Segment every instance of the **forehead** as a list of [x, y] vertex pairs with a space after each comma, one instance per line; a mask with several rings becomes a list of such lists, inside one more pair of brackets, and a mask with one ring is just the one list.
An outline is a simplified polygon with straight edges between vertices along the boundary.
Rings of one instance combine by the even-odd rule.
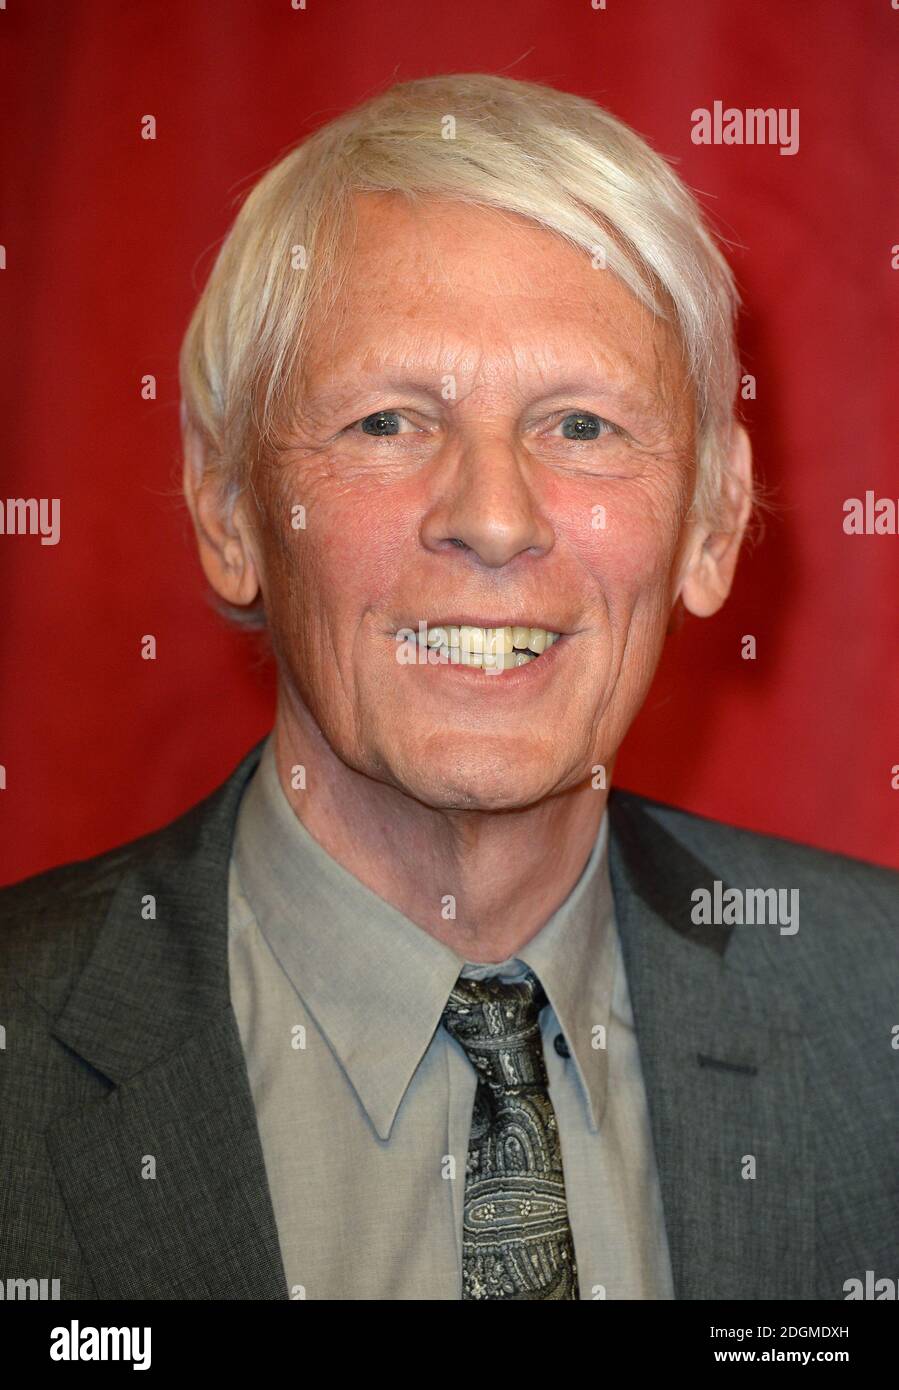
[[611, 272], [594, 268], [589, 255], [560, 236], [515, 213], [430, 196], [413, 205], [394, 193], [365, 193], [354, 199], [355, 227], [339, 252], [340, 288], [324, 322], [312, 326], [303, 374], [309, 386], [327, 376], [329, 383], [403, 365], [437, 373], [451, 371], [481, 382], [515, 380], [522, 386], [559, 374], [597, 373], [613, 384], [640, 386], [648, 393], [667, 395], [682, 384], [683, 367], [679, 341], [670, 324], [652, 314]]

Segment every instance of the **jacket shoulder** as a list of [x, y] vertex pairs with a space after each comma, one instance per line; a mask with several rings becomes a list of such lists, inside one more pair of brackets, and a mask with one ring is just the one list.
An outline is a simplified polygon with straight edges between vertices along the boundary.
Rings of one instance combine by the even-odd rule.
[[98, 929], [104, 920], [119, 881], [136, 850], [136, 844], [127, 844], [87, 859], [61, 865], [0, 889], [0, 971], [11, 974], [27, 987], [27, 980], [35, 978], [69, 977], [85, 962]]
[[749, 830], [618, 788], [613, 795], [624, 815], [646, 814], [687, 852], [733, 887], [796, 888], [804, 905], [821, 921], [832, 920], [845, 924], [858, 922], [860, 909], [864, 920], [899, 933], [899, 871], [875, 863], [797, 842], [785, 837]]
[[151, 862], [174, 865], [187, 854], [229, 783], [224, 783], [198, 803], [159, 828], [99, 854], [52, 868], [0, 888], [0, 972], [12, 973], [27, 988], [29, 978], [69, 977], [84, 965], [122, 879]]

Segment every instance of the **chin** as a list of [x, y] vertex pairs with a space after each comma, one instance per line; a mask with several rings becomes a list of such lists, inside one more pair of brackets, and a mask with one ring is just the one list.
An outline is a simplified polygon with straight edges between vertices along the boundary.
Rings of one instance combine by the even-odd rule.
[[395, 768], [394, 775], [398, 786], [410, 796], [433, 809], [490, 812], [515, 810], [533, 806], [560, 788], [560, 778], [555, 762], [533, 760], [529, 765], [522, 765], [520, 761], [497, 753], [478, 755], [474, 749], [468, 755], [460, 754], [457, 744], [452, 752], [439, 758], [431, 757]]

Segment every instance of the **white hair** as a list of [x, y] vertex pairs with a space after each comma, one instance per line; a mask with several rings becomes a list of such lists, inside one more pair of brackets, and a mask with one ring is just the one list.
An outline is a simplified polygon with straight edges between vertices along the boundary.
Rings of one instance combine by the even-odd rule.
[[739, 365], [734, 332], [739, 300], [732, 273], [694, 197], [665, 160], [628, 126], [588, 99], [534, 83], [480, 73], [431, 77], [400, 83], [326, 124], [280, 159], [252, 188], [226, 237], [185, 335], [180, 358], [183, 427], [201, 442], [204, 466], [215, 471], [231, 496], [252, 483], [255, 460], [276, 446], [295, 403], [293, 388], [314, 309], [333, 302], [339, 290], [341, 255], [356, 193], [394, 191], [414, 200], [429, 195], [517, 213], [600, 259], [653, 313], [674, 325], [694, 391], [697, 457], [693, 512], [711, 522], [720, 514], [735, 415]]

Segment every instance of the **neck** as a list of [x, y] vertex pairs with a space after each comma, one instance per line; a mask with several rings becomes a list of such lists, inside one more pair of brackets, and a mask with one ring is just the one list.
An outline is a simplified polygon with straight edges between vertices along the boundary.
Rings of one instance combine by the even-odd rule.
[[[475, 962], [499, 962], [518, 953], [562, 904], [581, 875], [596, 840], [608, 793], [587, 783], [523, 809], [497, 812], [435, 809], [348, 766], [338, 758], [306, 712], [290, 710], [280, 701], [272, 739], [280, 783], [298, 819], [326, 852], [369, 889], [465, 959]], [[305, 768], [307, 790], [293, 789], [291, 769], [299, 763]]]

